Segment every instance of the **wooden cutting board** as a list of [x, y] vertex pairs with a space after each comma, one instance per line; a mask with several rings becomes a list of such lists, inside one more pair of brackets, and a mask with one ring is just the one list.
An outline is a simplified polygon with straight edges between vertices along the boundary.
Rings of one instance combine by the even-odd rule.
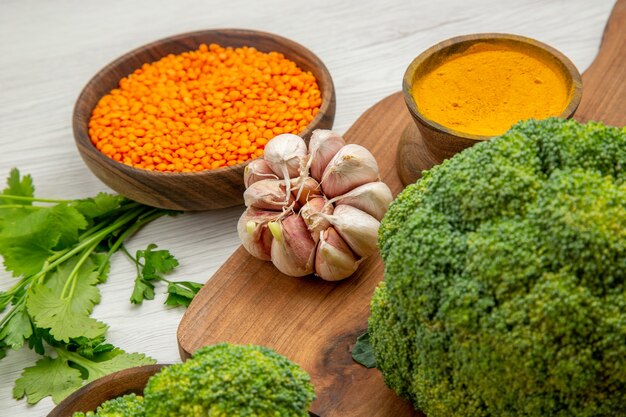
[[[383, 268], [379, 257], [375, 256], [364, 262], [352, 278], [336, 283], [329, 283], [312, 277], [293, 278], [282, 275], [270, 263], [256, 260], [240, 247], [211, 278], [187, 310], [178, 329], [179, 350], [184, 360], [196, 349], [207, 344], [222, 342], [261, 344], [272, 348], [303, 366], [311, 376], [318, 395], [310, 410], [324, 417], [376, 416], [385, 417], [422, 416], [385, 386], [379, 371], [362, 367], [352, 361], [350, 351], [357, 336], [365, 331], [369, 314], [369, 302], [374, 289], [383, 276]], [[600, 120], [612, 125], [626, 126], [626, 0], [618, 0], [607, 25], [599, 55], [583, 76], [583, 98], [575, 117], [580, 121]], [[359, 143], [371, 150], [379, 162], [382, 177], [396, 195], [402, 188], [395, 166], [396, 146], [403, 130], [411, 121], [401, 93], [395, 93], [367, 110], [345, 134], [346, 141]]]

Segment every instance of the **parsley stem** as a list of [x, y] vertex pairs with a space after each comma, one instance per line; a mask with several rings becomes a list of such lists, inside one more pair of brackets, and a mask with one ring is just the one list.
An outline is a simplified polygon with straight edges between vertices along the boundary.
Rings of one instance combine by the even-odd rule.
[[8, 199], [18, 201], [32, 202], [55, 203], [69, 203], [73, 201], [73, 200], [46, 199], [32, 197], [20, 196], [14, 195], [2, 194], [1, 197], [3, 199]]
[[[139, 219], [130, 227], [121, 234], [116, 240], [109, 250], [107, 254], [107, 262], [109, 259], [120, 247], [124, 250], [123, 244], [126, 239], [136, 232], [142, 227], [146, 224], [168, 213], [158, 209], [152, 209], [143, 214], [139, 215]], [[106, 262], [103, 262], [98, 270], [98, 274], [100, 275], [104, 269]], [[126, 251], [127, 255], [129, 253]]]
[[90, 360], [77, 353], [69, 351], [70, 350], [54, 347], [53, 348], [58, 356], [65, 361], [70, 361], [85, 369], [89, 376], [89, 380], [94, 379], [100, 373], [99, 370], [94, 367], [94, 363]]
[[20, 209], [25, 209], [36, 210], [45, 208], [46, 207], [38, 206], [27, 205], [13, 204], [2, 204], [1, 206], [0, 204], [0, 209], [15, 209], [19, 208]]
[[[79, 270], [85, 262], [93, 252], [99, 243], [99, 241], [96, 241], [90, 246], [86, 248], [69, 275], [64, 285], [61, 295], [61, 299], [69, 299], [73, 296], [76, 285]], [[67, 292], [69, 287], [69, 293]]]
[[23, 297], [15, 303], [13, 307], [0, 321], [0, 333], [4, 327], [8, 322], [19, 310], [24, 308], [25, 301], [25, 297]]

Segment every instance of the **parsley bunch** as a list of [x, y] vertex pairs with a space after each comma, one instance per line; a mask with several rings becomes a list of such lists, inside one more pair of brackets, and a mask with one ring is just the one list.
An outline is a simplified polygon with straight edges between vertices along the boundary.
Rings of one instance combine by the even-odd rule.
[[[17, 399], [27, 397], [28, 403], [35, 403], [49, 395], [56, 403], [85, 383], [112, 372], [134, 366], [155, 363], [153, 359], [137, 353], [128, 353], [105, 342], [106, 324], [90, 316], [94, 306], [100, 302], [100, 292], [97, 285], [106, 281], [112, 255], [123, 247], [123, 243], [144, 225], [158, 218], [173, 212], [141, 205], [120, 196], [101, 193], [92, 198], [76, 200], [54, 200], [35, 198], [32, 178], [28, 175], [21, 177], [18, 169], [13, 169], [8, 179], [8, 186], [0, 195], [0, 253], [4, 260], [4, 265], [17, 279], [13, 286], [0, 294], [0, 325], [0, 358], [4, 357], [8, 348], [17, 350], [26, 345], [44, 357], [33, 366], [26, 368], [15, 384], [14, 395]], [[170, 305], [186, 305], [200, 288], [199, 284], [169, 282], [162, 277], [179, 263], [165, 250], [154, 251], [155, 245], [150, 245], [146, 251], [139, 251], [136, 258], [131, 257], [138, 266], [139, 275], [136, 280], [144, 287], [133, 291], [131, 302], [137, 303], [154, 297], [154, 280], [167, 281]]]

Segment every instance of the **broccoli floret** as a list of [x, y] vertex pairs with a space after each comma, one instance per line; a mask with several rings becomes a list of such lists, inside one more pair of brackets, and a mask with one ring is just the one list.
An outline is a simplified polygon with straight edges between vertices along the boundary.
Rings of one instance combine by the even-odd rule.
[[592, 417], [626, 415], [626, 130], [592, 122], [587, 124], [553, 118], [542, 121], [521, 121], [503, 136], [475, 145], [426, 173], [420, 181], [409, 187], [395, 200], [380, 225], [379, 243], [386, 276], [371, 300], [370, 337], [377, 363], [388, 385], [431, 417], [471, 416], [476, 417]]
[[144, 417], [144, 404], [143, 397], [133, 394], [129, 394], [103, 402], [96, 410], [95, 413], [90, 411], [86, 413], [79, 412], [74, 413], [72, 417]]
[[145, 399], [146, 415], [153, 417], [220, 417], [225, 416], [248, 417], [308, 417], [308, 409], [315, 396], [308, 374], [288, 359], [265, 347], [232, 345], [223, 343], [198, 349], [187, 362], [166, 367], [158, 374], [151, 377], [144, 391]]

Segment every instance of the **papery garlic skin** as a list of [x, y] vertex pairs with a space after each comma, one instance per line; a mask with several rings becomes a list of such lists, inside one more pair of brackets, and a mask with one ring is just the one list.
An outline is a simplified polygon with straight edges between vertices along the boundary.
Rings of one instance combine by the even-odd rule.
[[378, 165], [374, 157], [367, 149], [360, 145], [354, 144], [348, 144], [340, 149], [333, 158], [326, 168], [322, 177], [321, 183], [324, 195], [328, 198], [332, 198], [344, 194], [353, 189], [359, 186], [379, 179], [379, 170]]
[[297, 178], [300, 174], [301, 160], [307, 156], [307, 148], [306, 144], [302, 138], [296, 135], [290, 134], [281, 134], [272, 139], [266, 144], [264, 152], [264, 158], [275, 174], [282, 178]]
[[309, 144], [309, 153], [307, 161], [307, 172], [309, 172], [310, 176], [319, 182], [321, 179], [326, 168], [332, 159], [341, 148], [346, 144], [344, 139], [338, 134], [330, 130], [316, 129], [312, 134]]
[[348, 205], [340, 205], [334, 208], [333, 215], [320, 214], [332, 224], [342, 238], [357, 255], [363, 258], [372, 255], [377, 250], [377, 243], [378, 231], [380, 224], [378, 220], [363, 211]]
[[293, 197], [301, 206], [305, 205], [308, 200], [317, 196], [320, 196], [322, 192], [321, 186], [317, 181], [310, 177], [299, 177], [296, 179], [291, 179], [291, 192]]
[[316, 243], [312, 238], [302, 218], [297, 215], [293, 214], [273, 225], [279, 225], [278, 229], [274, 227], [272, 233], [274, 238], [271, 245], [271, 260], [278, 270], [286, 275], [297, 277], [309, 275], [313, 273], [314, 269], [314, 262]]
[[391, 191], [387, 185], [380, 181], [367, 183], [355, 188], [347, 193], [329, 200], [328, 204], [343, 205], [348, 205], [360, 209], [380, 221], [386, 212], [393, 199]]
[[280, 179], [272, 170], [268, 162], [261, 158], [252, 160], [245, 168], [244, 171], [244, 184], [246, 188], [250, 187], [254, 183], [266, 179]]
[[254, 207], [258, 209], [280, 211], [294, 201], [293, 196], [287, 194], [283, 180], [267, 179], [255, 182], [245, 190], [243, 197], [244, 197], [244, 202], [247, 207]]
[[330, 226], [330, 222], [319, 214], [322, 213], [329, 215], [333, 213], [333, 206], [327, 204], [324, 197], [314, 197], [309, 200], [300, 210], [299, 214], [303, 219], [311, 235], [316, 242], [320, 239], [320, 234]]
[[290, 134], [281, 134], [272, 139], [266, 144], [264, 152], [264, 158], [267, 162], [272, 170], [277, 174], [279, 178], [284, 179], [284, 182], [287, 195], [290, 195], [291, 189], [290, 179], [300, 176], [300, 169], [307, 154], [307, 148], [306, 144], [302, 138], [296, 135]]
[[330, 281], [336, 281], [344, 279], [353, 274], [359, 266], [360, 262], [352, 251], [345, 242], [338, 234], [333, 227], [329, 227], [325, 231], [321, 233], [320, 240], [317, 249], [315, 260], [315, 274], [325, 280]]
[[277, 217], [277, 213], [273, 211], [268, 211], [260, 210], [250, 207], [243, 213], [238, 222], [237, 227], [238, 234], [244, 248], [253, 256], [259, 259], [267, 261], [271, 261], [271, 252], [272, 236], [270, 231], [267, 226], [269, 222], [274, 221]]

